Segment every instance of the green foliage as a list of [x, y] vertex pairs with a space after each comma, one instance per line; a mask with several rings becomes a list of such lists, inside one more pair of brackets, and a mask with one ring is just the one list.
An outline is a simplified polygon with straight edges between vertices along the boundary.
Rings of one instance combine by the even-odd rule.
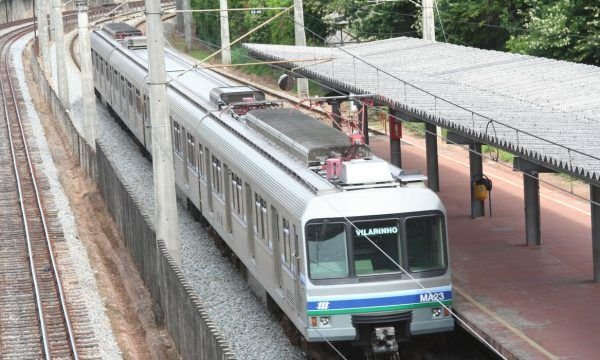
[[[250, 42], [291, 45], [295, 43], [294, 32], [294, 25], [293, 10], [286, 13], [266, 26], [254, 32], [241, 42]], [[264, 10], [255, 15], [250, 11], [229, 11], [230, 37], [231, 41], [235, 40], [279, 13], [282, 10]], [[308, 43], [322, 43], [321, 39], [327, 35], [327, 26], [320, 20], [324, 13], [325, 6], [321, 1], [315, 0], [309, 1], [304, 3], [305, 18], [306, 34]], [[220, 15], [217, 11], [207, 13], [195, 13], [194, 18], [197, 25], [197, 34], [203, 42], [220, 47]], [[285, 8], [291, 5], [291, 0], [228, 0], [228, 8]], [[219, 9], [219, 0], [191, 0], [193, 9]]]
[[507, 44], [508, 49], [514, 52], [597, 65], [600, 65], [600, 7], [591, 5], [588, 0], [560, 0], [556, 1], [544, 0], [526, 0], [530, 7], [527, 13], [527, 22], [524, 26], [529, 31], [513, 34]]
[[344, 22], [340, 22], [340, 20], [348, 21], [345, 28], [350, 30], [353, 35], [362, 40], [371, 40], [402, 36], [420, 36], [417, 32], [418, 28], [417, 24], [420, 20], [417, 15], [417, 9], [414, 3], [407, 1], [385, 2], [377, 4], [369, 3], [365, 0], [333, 0], [327, 4], [326, 9], [330, 14], [330, 20], [328, 24], [331, 31], [343, 26]]
[[[464, 44], [486, 49], [516, 52], [565, 60], [600, 65], [600, 7], [587, 0], [437, 0], [439, 12], [435, 11], [436, 25], [436, 35], [439, 41], [443, 40], [442, 25], [449, 42]], [[322, 45], [324, 37], [343, 27], [362, 41], [401, 36], [420, 36], [421, 21], [420, 8], [410, 1], [395, 1], [375, 3], [364, 0], [304, 0], [306, 34], [308, 43], [314, 45]], [[294, 29], [293, 10], [266, 26], [242, 41], [276, 44], [294, 44]], [[274, 15], [280, 10], [268, 10], [255, 15], [247, 11], [230, 11], [230, 37], [232, 41]], [[219, 12], [194, 14], [198, 29], [198, 35], [204, 42], [220, 46]], [[272, 7], [286, 7], [292, 5], [292, 0], [229, 0], [229, 8]], [[219, 0], [192, 0], [192, 7], [196, 9], [219, 9]]]
[[510, 37], [512, 29], [521, 27], [522, 13], [526, 7], [525, 0], [503, 0], [499, 1], [489, 0], [484, 1], [478, 0], [464, 0], [460, 1], [446, 0], [438, 0], [440, 14], [436, 22], [436, 38], [443, 39], [441, 28], [442, 23], [449, 42], [486, 49], [497, 50], [504, 50], [505, 44]]
[[[193, 13], [194, 21], [197, 25], [197, 34], [202, 41], [219, 46], [220, 46], [220, 27], [219, 16], [217, 12], [209, 12], [207, 13]], [[190, 0], [192, 9], [219, 9], [219, 0]]]

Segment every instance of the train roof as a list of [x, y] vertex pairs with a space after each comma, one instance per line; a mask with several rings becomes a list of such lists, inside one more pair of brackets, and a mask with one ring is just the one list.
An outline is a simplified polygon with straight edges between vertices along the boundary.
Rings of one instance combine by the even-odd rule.
[[322, 163], [333, 153], [343, 154], [351, 144], [347, 135], [315, 118], [294, 109], [275, 108], [277, 109], [263, 109], [250, 111], [246, 116], [246, 124], [285, 150], [293, 156], [310, 165]]

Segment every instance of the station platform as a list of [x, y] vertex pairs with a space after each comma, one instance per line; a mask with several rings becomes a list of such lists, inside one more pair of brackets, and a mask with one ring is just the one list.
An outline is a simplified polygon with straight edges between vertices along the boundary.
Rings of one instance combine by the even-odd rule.
[[[486, 200], [486, 217], [470, 219], [469, 163], [467, 149], [454, 145], [438, 144], [440, 183], [439, 195], [447, 208], [451, 265], [453, 273], [454, 309], [470, 326], [508, 359], [600, 359], [600, 283], [593, 282], [590, 207], [589, 203], [540, 182], [540, 193], [542, 240], [542, 246], [526, 246], [522, 174], [490, 160], [484, 160], [483, 171], [493, 181], [491, 218]], [[402, 164], [404, 169], [426, 171], [424, 139], [405, 135], [402, 142]], [[389, 160], [389, 137], [372, 135], [370, 141], [373, 151], [380, 157]], [[579, 183], [574, 190], [589, 197], [589, 185]], [[563, 185], [569, 188], [570, 183], [565, 180]], [[542, 174], [542, 181], [550, 174]]]

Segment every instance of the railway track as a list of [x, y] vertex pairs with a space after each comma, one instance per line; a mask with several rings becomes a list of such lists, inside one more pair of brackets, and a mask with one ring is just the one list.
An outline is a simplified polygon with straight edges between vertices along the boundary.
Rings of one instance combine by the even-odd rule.
[[[44, 177], [36, 174], [36, 168], [41, 161], [35, 148], [30, 148], [28, 141], [30, 130], [26, 119], [22, 117], [23, 102], [15, 84], [16, 80], [10, 59], [10, 47], [17, 39], [32, 31], [30, 25], [11, 31], [0, 37], [0, 87], [3, 119], [0, 128], [0, 219], [0, 303], [0, 359], [75, 359], [96, 357], [94, 333], [86, 326], [87, 316], [83, 302], [76, 300], [68, 304], [60, 278], [61, 272], [56, 261], [54, 246], [58, 247], [60, 252], [65, 250], [64, 237], [51, 201], [46, 200], [44, 193], [49, 187]], [[76, 282], [71, 271], [64, 271], [70, 285]], [[74, 329], [70, 313], [78, 319], [79, 327]]]

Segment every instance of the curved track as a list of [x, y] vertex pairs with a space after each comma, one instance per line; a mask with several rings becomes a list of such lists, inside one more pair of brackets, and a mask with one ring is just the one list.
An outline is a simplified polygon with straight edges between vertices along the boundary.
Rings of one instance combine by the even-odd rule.
[[52, 242], [57, 234], [49, 228], [39, 187], [36, 179], [34, 165], [29, 149], [20, 110], [19, 95], [13, 86], [13, 73], [10, 62], [10, 47], [13, 42], [23, 35], [31, 31], [30, 26], [24, 29], [13, 31], [0, 38], [0, 86], [4, 120], [2, 127], [2, 143], [3, 163], [0, 179], [2, 186], [2, 213], [6, 215], [6, 231], [0, 232], [0, 242], [2, 249], [0, 260], [0, 267], [2, 275], [3, 296], [0, 300], [1, 319], [0, 324], [0, 342], [2, 353], [28, 358], [78, 358], [74, 335], [52, 247]]
[[[32, 130], [28, 119], [22, 116], [25, 105], [19, 90], [15, 73], [10, 59], [11, 45], [25, 34], [32, 33], [31, 19], [0, 26], [0, 29], [10, 29], [0, 36], [0, 102], [2, 110], [0, 127], [0, 359], [67, 359], [100, 358], [97, 341], [88, 317], [85, 301], [81, 295], [76, 274], [66, 254], [68, 250], [52, 197], [49, 193], [50, 186], [41, 171], [41, 157], [36, 145], [29, 147], [28, 141], [32, 136]], [[64, 24], [72, 24], [77, 14], [65, 14]], [[61, 267], [55, 262], [56, 256], [61, 257]], [[61, 283], [61, 276], [66, 285], [67, 295]]]

